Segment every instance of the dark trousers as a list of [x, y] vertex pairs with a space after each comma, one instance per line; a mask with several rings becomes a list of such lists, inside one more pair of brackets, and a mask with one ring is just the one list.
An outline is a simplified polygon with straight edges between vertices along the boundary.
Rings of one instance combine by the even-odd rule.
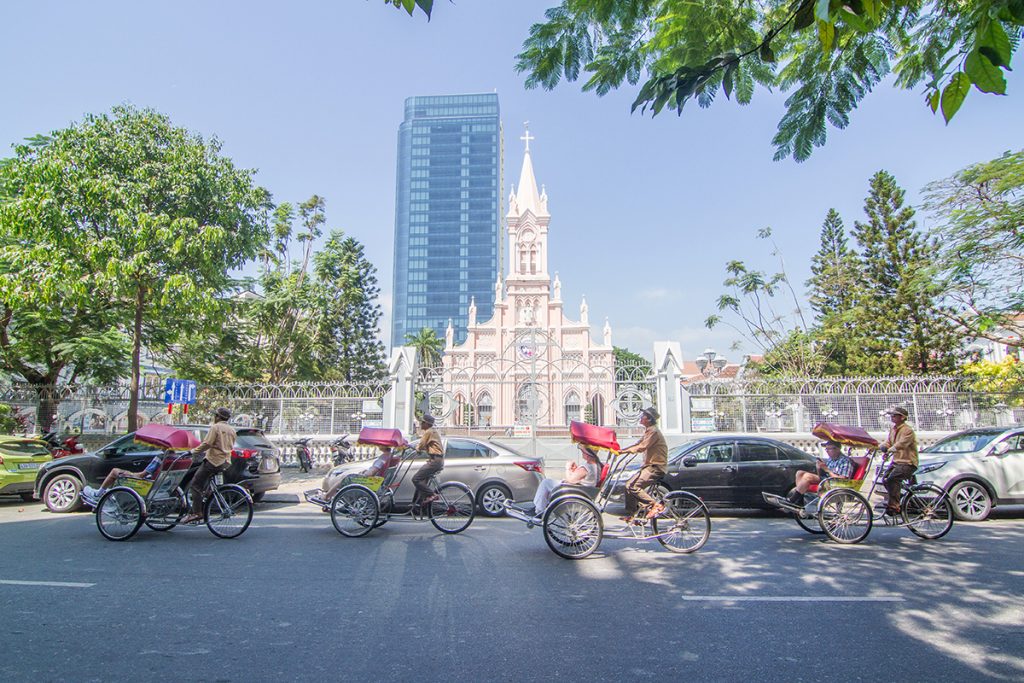
[[428, 484], [429, 480], [438, 473], [443, 470], [444, 464], [443, 458], [437, 457], [431, 457], [427, 461], [418, 471], [413, 477], [412, 481], [416, 489], [414, 497], [414, 504], [433, 493]]
[[888, 494], [888, 498], [887, 507], [894, 509], [898, 508], [900, 503], [901, 483], [913, 476], [917, 469], [914, 465], [899, 463], [895, 463], [885, 477], [883, 481]]
[[646, 489], [661, 479], [665, 472], [661, 467], [650, 465], [645, 465], [626, 483], [625, 502], [625, 508], [626, 514], [632, 516], [636, 514], [638, 507], [638, 503], [643, 503], [646, 507], [653, 504], [657, 501], [647, 493]]
[[203, 513], [204, 495], [206, 487], [212, 477], [216, 474], [225, 470], [227, 465], [216, 466], [212, 465], [206, 460], [204, 460], [194, 475], [190, 485], [191, 499], [191, 514], [202, 515]]

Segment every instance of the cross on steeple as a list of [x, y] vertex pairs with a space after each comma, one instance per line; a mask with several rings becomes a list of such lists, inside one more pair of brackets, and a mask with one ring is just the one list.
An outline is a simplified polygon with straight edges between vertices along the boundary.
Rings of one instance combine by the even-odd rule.
[[525, 151], [529, 152], [529, 142], [536, 137], [529, 135], [528, 125], [529, 127], [529, 120], [524, 122], [525, 131], [525, 135], [520, 137], [521, 140], [525, 141], [526, 145], [525, 147]]

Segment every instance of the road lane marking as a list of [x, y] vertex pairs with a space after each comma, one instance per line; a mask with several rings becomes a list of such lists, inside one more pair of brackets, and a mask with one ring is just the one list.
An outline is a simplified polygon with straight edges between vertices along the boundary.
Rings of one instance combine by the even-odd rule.
[[759, 602], [903, 602], [905, 598], [895, 595], [871, 596], [740, 596], [718, 595], [706, 595], [704, 596], [680, 596], [680, 600], [686, 601]]
[[77, 588], [91, 588], [97, 584], [91, 583], [61, 582], [39, 581], [11, 580], [6, 580], [0, 579], [0, 584], [5, 585], [41, 586], [54, 587]]

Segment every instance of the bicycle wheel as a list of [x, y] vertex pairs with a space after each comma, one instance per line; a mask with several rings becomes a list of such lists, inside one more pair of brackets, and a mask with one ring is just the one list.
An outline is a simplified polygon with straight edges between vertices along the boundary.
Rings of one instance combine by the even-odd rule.
[[861, 542], [868, 534], [872, 527], [872, 514], [868, 502], [858, 493], [849, 489], [833, 489], [820, 498], [817, 519], [825, 534], [835, 542], [843, 544], [853, 544]]
[[122, 541], [132, 537], [139, 529], [143, 522], [142, 512], [143, 508], [143, 503], [137, 494], [126, 488], [113, 488], [103, 495], [97, 504], [96, 513], [96, 523], [101, 534], [110, 541]]
[[439, 499], [430, 504], [428, 512], [432, 524], [440, 531], [450, 534], [458, 533], [469, 527], [475, 516], [475, 500], [471, 490], [464, 484], [457, 482], [449, 482], [442, 485], [438, 488]]
[[215, 493], [210, 496], [206, 502], [204, 510], [206, 525], [212, 533], [220, 538], [236, 538], [246, 531], [251, 522], [253, 514], [253, 504], [247, 492], [239, 486], [230, 484], [217, 487]]
[[349, 485], [342, 488], [332, 499], [330, 509], [332, 523], [337, 531], [347, 537], [360, 537], [365, 535], [377, 525], [380, 509], [376, 495], [366, 487], [359, 485]]
[[594, 504], [587, 498], [571, 495], [560, 498], [549, 505], [544, 515], [543, 522], [544, 537], [550, 549], [562, 558], [575, 560], [587, 557], [599, 547], [603, 536], [603, 522], [601, 514]]
[[692, 553], [703, 547], [709, 538], [711, 529], [710, 513], [707, 507], [697, 496], [685, 491], [674, 491], [665, 496], [663, 500], [665, 511], [658, 517], [651, 520], [652, 528], [658, 540], [667, 550], [677, 553]]
[[154, 502], [145, 523], [149, 528], [159, 531], [166, 531], [175, 527], [184, 515], [187, 508], [184, 494], [180, 488], [175, 488], [171, 498], [159, 500]]
[[953, 506], [946, 492], [935, 485], [916, 486], [905, 494], [901, 502], [901, 514], [904, 522], [913, 534], [925, 539], [936, 540], [947, 534], [952, 527], [954, 518]]

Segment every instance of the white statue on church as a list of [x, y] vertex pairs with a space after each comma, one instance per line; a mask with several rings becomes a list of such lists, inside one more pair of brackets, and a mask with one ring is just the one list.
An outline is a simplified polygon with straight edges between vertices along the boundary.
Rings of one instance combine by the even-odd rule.
[[561, 284], [558, 273], [556, 270], [554, 281], [553, 290], [553, 300], [557, 301], [561, 301]]

